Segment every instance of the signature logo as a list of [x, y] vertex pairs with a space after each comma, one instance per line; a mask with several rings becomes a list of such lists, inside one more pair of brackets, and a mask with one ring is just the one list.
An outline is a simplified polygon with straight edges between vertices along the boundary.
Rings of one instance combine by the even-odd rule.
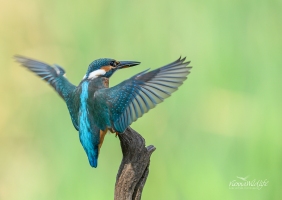
[[255, 189], [259, 190], [268, 185], [269, 181], [267, 179], [261, 180], [254, 179], [252, 180], [247, 180], [248, 177], [249, 179], [249, 174], [248, 176], [244, 177], [237, 176], [235, 180], [230, 181], [229, 185], [229, 189]]

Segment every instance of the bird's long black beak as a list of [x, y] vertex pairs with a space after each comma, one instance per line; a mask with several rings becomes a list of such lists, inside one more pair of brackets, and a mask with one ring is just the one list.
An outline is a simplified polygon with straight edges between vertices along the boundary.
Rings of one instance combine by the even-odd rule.
[[117, 64], [117, 69], [121, 69], [135, 66], [140, 64], [140, 62], [134, 61], [120, 61], [118, 65]]

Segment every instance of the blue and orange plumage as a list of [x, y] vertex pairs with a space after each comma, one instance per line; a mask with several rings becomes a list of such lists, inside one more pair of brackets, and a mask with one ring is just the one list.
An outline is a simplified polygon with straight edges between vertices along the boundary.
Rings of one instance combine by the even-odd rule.
[[114, 133], [123, 133], [128, 126], [140, 117], [166, 98], [180, 86], [187, 77], [190, 72], [191, 67], [188, 66], [190, 62], [185, 62], [185, 58], [177, 60], [167, 65], [152, 71], [146, 70], [115, 86], [110, 88], [108, 86], [109, 78], [113, 75], [116, 70], [141, 64], [139, 62], [131, 61], [117, 61], [113, 59], [104, 58], [93, 61], [89, 66], [87, 72], [78, 86], [72, 84], [64, 77], [65, 73], [64, 69], [57, 65], [51, 66], [41, 62], [21, 56], [15, 56], [16, 61], [20, 63], [49, 83], [56, 90], [66, 103], [74, 126], [79, 133], [80, 141], [88, 157], [89, 162], [92, 167], [97, 167], [98, 155], [106, 133], [109, 130]]

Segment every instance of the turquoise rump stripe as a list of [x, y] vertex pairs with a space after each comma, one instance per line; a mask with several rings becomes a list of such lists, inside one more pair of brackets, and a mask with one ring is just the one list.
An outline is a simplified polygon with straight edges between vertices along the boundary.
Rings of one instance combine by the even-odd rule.
[[80, 107], [79, 126], [79, 133], [80, 141], [88, 157], [90, 165], [93, 167], [97, 167], [97, 164], [98, 152], [95, 148], [93, 144], [93, 140], [91, 131], [91, 127], [88, 118], [87, 100], [88, 98], [88, 87], [89, 83], [86, 81], [82, 83], [82, 89], [80, 97]]

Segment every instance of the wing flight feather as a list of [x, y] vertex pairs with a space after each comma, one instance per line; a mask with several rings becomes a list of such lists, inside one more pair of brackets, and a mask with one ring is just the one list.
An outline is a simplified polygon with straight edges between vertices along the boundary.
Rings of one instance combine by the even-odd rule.
[[140, 73], [112, 88], [107, 88], [100, 91], [95, 95], [103, 95], [103, 97], [107, 102], [110, 112], [111, 120], [113, 124], [115, 130], [120, 133], [123, 133], [128, 126], [139, 118], [144, 114], [168, 97], [175, 91], [177, 90], [179, 86], [183, 84], [183, 81], [187, 79], [187, 75], [190, 73], [191, 67], [187, 65], [191, 62], [185, 62], [185, 58], [180, 58], [175, 61], [167, 65], [152, 71], [146, 70]]

